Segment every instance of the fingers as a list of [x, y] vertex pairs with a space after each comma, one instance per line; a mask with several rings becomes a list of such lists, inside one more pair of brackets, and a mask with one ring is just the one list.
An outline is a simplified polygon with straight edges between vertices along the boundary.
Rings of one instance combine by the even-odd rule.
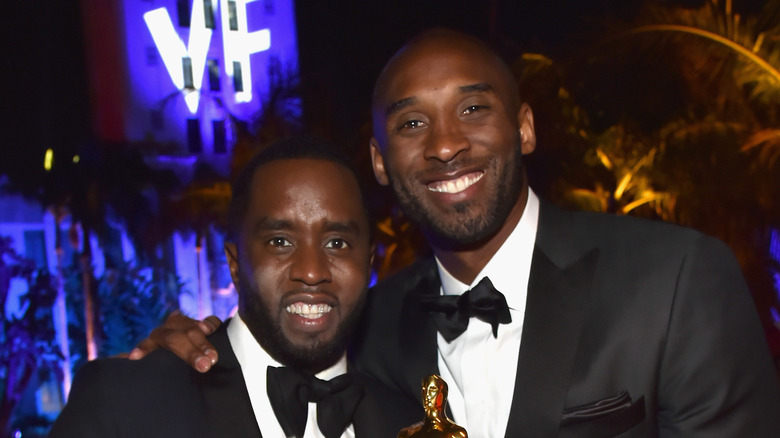
[[129, 359], [138, 359], [159, 348], [167, 349], [185, 361], [198, 371], [206, 372], [218, 361], [218, 355], [215, 349], [206, 339], [206, 335], [213, 333], [221, 324], [220, 319], [212, 315], [201, 321], [194, 320], [176, 311], [167, 318], [163, 325], [154, 329], [147, 338], [141, 341], [129, 355]]
[[199, 321], [198, 323], [201, 329], [205, 335], [209, 335], [213, 333], [222, 323], [218, 317], [213, 315], [206, 317], [203, 321]]
[[149, 338], [145, 338], [145, 339], [139, 342], [133, 350], [129, 353], [128, 358], [132, 360], [140, 359], [144, 357], [148, 354], [161, 347], [156, 342]]

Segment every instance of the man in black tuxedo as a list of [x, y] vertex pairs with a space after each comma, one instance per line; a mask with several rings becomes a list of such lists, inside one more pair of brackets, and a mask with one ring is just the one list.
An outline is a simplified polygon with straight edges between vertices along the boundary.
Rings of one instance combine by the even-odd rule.
[[[780, 435], [780, 391], [752, 301], [734, 257], [725, 244], [690, 229], [632, 218], [562, 211], [541, 200], [529, 189], [521, 158], [536, 148], [532, 110], [520, 101], [516, 83], [507, 65], [479, 40], [448, 30], [433, 30], [413, 39], [388, 62], [376, 83], [372, 102], [374, 133], [370, 147], [374, 172], [379, 183], [391, 186], [406, 214], [420, 226], [435, 253], [371, 289], [363, 323], [353, 348], [357, 368], [416, 398], [422, 377], [437, 372], [450, 384], [449, 406], [455, 420], [474, 437], [774, 437]], [[205, 344], [190, 339], [194, 322], [172, 321], [182, 331], [150, 341], [166, 344], [184, 357], [204, 357]]]
[[306, 138], [296, 138], [274, 144], [254, 158], [235, 182], [229, 217], [230, 242], [224, 244], [230, 271], [239, 294], [238, 315], [208, 337], [221, 359], [208, 374], [198, 373], [168, 351], [158, 351], [139, 361], [114, 358], [88, 362], [76, 376], [69, 401], [52, 428], [50, 437], [328, 437], [395, 437], [400, 429], [422, 418], [422, 411], [413, 401], [359, 373], [347, 373], [346, 347], [364, 305], [370, 273], [371, 227], [355, 175], [343, 159], [329, 151], [328, 145]]

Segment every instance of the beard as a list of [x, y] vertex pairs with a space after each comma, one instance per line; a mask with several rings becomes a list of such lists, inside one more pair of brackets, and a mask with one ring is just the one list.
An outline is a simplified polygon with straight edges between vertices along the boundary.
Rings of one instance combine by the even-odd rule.
[[[315, 374], [332, 366], [343, 356], [356, 327], [366, 300], [366, 293], [362, 294], [360, 300], [352, 310], [338, 325], [336, 334], [329, 340], [323, 341], [314, 339], [305, 345], [295, 345], [284, 336], [279, 321], [280, 315], [274, 315], [271, 309], [262, 299], [259, 292], [255, 288], [251, 288], [239, 294], [239, 308], [241, 317], [260, 346], [273, 358], [282, 365], [310, 373]], [[239, 274], [241, 278], [241, 285], [249, 285], [253, 284], [243, 274]], [[280, 312], [286, 311], [280, 308]]]
[[[454, 204], [450, 211], [438, 210], [427, 202], [423, 195], [416, 195], [410, 187], [419, 186], [419, 174], [407, 179], [411, 184], [405, 185], [404, 180], [393, 173], [392, 168], [388, 167], [388, 179], [401, 207], [409, 219], [417, 223], [435, 244], [442, 247], [461, 247], [480, 243], [497, 232], [506, 220], [515, 204], [521, 196], [523, 187], [523, 176], [521, 171], [522, 156], [519, 143], [512, 156], [501, 165], [495, 155], [484, 160], [487, 171], [499, 175], [493, 186], [488, 188], [486, 199], [481, 200], [482, 208], [479, 201], [466, 201]], [[457, 168], [474, 161], [460, 161], [441, 165], [447, 168]]]

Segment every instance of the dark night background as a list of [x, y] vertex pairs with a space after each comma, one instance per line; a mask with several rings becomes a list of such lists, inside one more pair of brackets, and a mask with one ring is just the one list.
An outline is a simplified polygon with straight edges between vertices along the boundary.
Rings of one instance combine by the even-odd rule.
[[[780, 86], [754, 65], [753, 76], [741, 82], [746, 56], [702, 38], [676, 35], [629, 36], [623, 31], [649, 22], [669, 24], [657, 11], [690, 18], [688, 7], [707, 12], [707, 0], [295, 0], [303, 126], [306, 131], [334, 141], [353, 152], [367, 185], [378, 191], [370, 198], [379, 211], [378, 247], [399, 249], [377, 253], [384, 274], [405, 265], [425, 250], [423, 240], [395, 208], [390, 193], [376, 186], [368, 161], [368, 140], [371, 134], [369, 107], [373, 82], [386, 60], [410, 38], [430, 27], [450, 27], [485, 39], [505, 58], [521, 81], [521, 95], [533, 107], [538, 147], [525, 161], [534, 190], [542, 196], [571, 207], [564, 195], [584, 191], [602, 196], [600, 210], [670, 220], [716, 236], [728, 243], [740, 261], [767, 334], [780, 378], [780, 300], [776, 289], [780, 262], [770, 254], [770, 236], [780, 243], [780, 183], [780, 138], [765, 142], [764, 155], [743, 149], [755, 133], [776, 132], [780, 115]], [[70, 157], [85, 151], [139, 150], [121, 139], [98, 138], [101, 131], [93, 122], [91, 88], [102, 81], [89, 81], [90, 74], [109, 79], [123, 75], [123, 60], [111, 66], [86, 51], [122, 45], [109, 37], [85, 42], [84, 23], [111, 25], [112, 20], [94, 20], [121, 0], [3, 0], [0, 9], [0, 198], [8, 191], [28, 195], [46, 209], [54, 206], [70, 213], [75, 224], [96, 226], [107, 221], [89, 223], [92, 206], [101, 214], [107, 208], [127, 207], [128, 212], [119, 211], [130, 234], [148, 237], [153, 248], [166, 230], [215, 224], [226, 208], [207, 197], [192, 196], [193, 205], [160, 202], [178, 209], [141, 210], [133, 197], [100, 197], [85, 187], [134, 195], [132, 182], [147, 182], [141, 157], [131, 167], [121, 154], [92, 163], [109, 178], [89, 180], [82, 168], [66, 162], [61, 175], [94, 185], [67, 185], [43, 169], [44, 152], [51, 147], [57, 156]], [[770, 31], [762, 49], [774, 73], [780, 70], [780, 0], [720, 0], [706, 25], [719, 35], [737, 20], [722, 7], [730, 2], [753, 43], [759, 31]], [[251, 146], [282, 134], [271, 125], [267, 135], [240, 132], [234, 155], [239, 163]], [[163, 200], [182, 187], [168, 179], [155, 181], [153, 193]], [[101, 96], [123, 96], [123, 78], [102, 82]], [[647, 193], [670, 194], [670, 205], [631, 202]], [[133, 233], [133, 218], [154, 223], [156, 233]], [[632, 177], [636, 183], [630, 196], [614, 195]], [[204, 180], [200, 189], [213, 189], [215, 180]], [[89, 296], [88, 280], [76, 288]], [[739, 41], [740, 49], [749, 51], [751, 44]], [[641, 208], [620, 210], [635, 203]]]
[[[368, 103], [373, 80], [388, 57], [413, 35], [429, 27], [446, 26], [466, 31], [490, 41], [510, 60], [523, 52], [543, 53], [557, 61], [570, 60], [598, 39], [607, 25], [614, 20], [630, 20], [643, 2], [620, 0], [488, 0], [408, 0], [386, 1], [349, 0], [297, 0], [296, 4], [305, 123], [313, 131], [351, 145], [359, 144], [366, 136]], [[61, 148], [74, 148], [90, 137], [89, 105], [81, 26], [81, 8], [95, 0], [41, 0], [37, 1], [5, 1], [1, 7], [2, 27], [0, 57], [3, 75], [2, 120], [2, 162], [0, 172], [21, 173], [29, 166], [38, 166], [44, 149], [55, 144]], [[757, 13], [765, 2], [758, 0], [735, 0], [734, 9], [745, 13]], [[660, 3], [695, 6], [702, 4], [702, 0], [660, 1]]]
[[[557, 92], [562, 87], [572, 94], [571, 100], [587, 114], [591, 139], [611, 127], [624, 123], [636, 133], [656, 132], [672, 120], [685, 119], [693, 110], [705, 114], [717, 105], [718, 95], [727, 93], [720, 83], [700, 87], [699, 95], [689, 92], [691, 78], [682, 79], [679, 66], [698, 53], [677, 53], [662, 44], [605, 44], [608, 36], [637, 23], [648, 5], [699, 8], [711, 0], [406, 0], [384, 1], [352, 0], [296, 0], [300, 85], [305, 129], [354, 151], [368, 185], [374, 183], [367, 161], [370, 130], [369, 102], [374, 79], [388, 58], [410, 38], [429, 27], [446, 26], [483, 38], [496, 48], [510, 64], [526, 53], [538, 53], [550, 59], [561, 75], [520, 88], [534, 110], [538, 147], [527, 161], [532, 185], [541, 196], [548, 196], [557, 179], [582, 187], [613, 176], [579, 172], [587, 145], [566, 129]], [[0, 61], [2, 65], [2, 103], [0, 107], [0, 175], [7, 175], [17, 190], [38, 196], [45, 176], [42, 167], [44, 151], [52, 147], [58, 156], [72, 156], [89, 143], [99, 143], [90, 115], [90, 88], [82, 16], [90, 5], [111, 5], [116, 0], [41, 0], [37, 1], [4, 1], [0, 7]], [[740, 15], [775, 25], [780, 14], [762, 14], [766, 0], [733, 0], [732, 7]], [[700, 190], [709, 189], [715, 202], [747, 216], [759, 216], [741, 204], [730, 205], [712, 184], [698, 184], [686, 202], [700, 197]], [[717, 235], [716, 225], [689, 220], [687, 224]], [[672, 179], [693, 181], [696, 177], [684, 165]], [[731, 186], [733, 199], [739, 201], [754, 195]], [[385, 191], [376, 202], [387, 204], [391, 196]], [[681, 158], [695, 164], [703, 159], [692, 155]], [[706, 221], [718, 214], [708, 212], [700, 214]], [[731, 240], [742, 238], [735, 233]]]
[[[684, 117], [689, 108], [685, 86], [676, 67], [687, 60], [659, 45], [628, 45], [628, 50], [604, 44], [605, 38], [621, 26], [632, 24], [647, 4], [694, 8], [704, 5], [708, 0], [650, 0], [646, 2], [619, 0], [415, 0], [378, 1], [356, 0], [296, 0], [296, 10], [304, 126], [309, 131], [335, 141], [356, 152], [357, 160], [367, 160], [370, 131], [369, 102], [373, 81], [388, 58], [409, 38], [430, 27], [444, 26], [462, 30], [487, 40], [511, 63], [525, 53], [539, 53], [551, 59], [566, 74], [561, 81], [589, 116], [589, 127], [595, 134], [628, 120], [645, 132], [657, 130], [670, 120]], [[88, 74], [82, 25], [83, 11], [91, 5], [112, 4], [112, 0], [44, 0], [36, 1], [4, 1], [0, 7], [0, 61], [2, 65], [2, 96], [0, 138], [0, 175], [5, 175], [23, 191], [39, 190], [44, 174], [41, 166], [45, 149], [53, 147], [59, 156], [72, 156], [87, 143], [99, 141], [91, 124]], [[540, 195], [548, 195], [549, 184], [562, 177], [577, 186], [592, 181], [592, 175], [578, 176], [575, 169], [583, 167], [581, 161], [569, 159], [569, 168], [561, 157], [577, 156], [585, 146], [565, 133], [565, 127], [554, 120], [561, 114], [556, 92], [560, 85], [553, 80], [545, 90], [535, 85], [520, 90], [534, 109], [539, 144], [529, 163], [532, 184]], [[733, 0], [733, 9], [744, 16], [758, 16], [759, 20], [777, 20], [760, 14], [766, 2], [759, 0]], [[722, 91], [717, 86], [704, 91], [704, 111]], [[367, 181], [373, 181], [368, 165], [361, 165]]]

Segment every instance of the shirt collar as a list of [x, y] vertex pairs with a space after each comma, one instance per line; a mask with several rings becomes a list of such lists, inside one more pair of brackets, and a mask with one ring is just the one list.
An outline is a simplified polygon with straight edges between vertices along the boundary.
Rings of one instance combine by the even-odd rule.
[[443, 295], [459, 295], [473, 287], [485, 276], [489, 277], [496, 289], [505, 295], [509, 308], [525, 308], [525, 299], [530, 273], [530, 267], [538, 224], [539, 210], [539, 199], [529, 187], [528, 198], [521, 218], [514, 230], [470, 285], [460, 282], [445, 269], [436, 257], [436, 261], [441, 281]]
[[[271, 357], [258, 343], [240, 316], [238, 314], [232, 318], [227, 329], [229, 340], [240, 365], [243, 370], [264, 370], [269, 366], [279, 367], [284, 366]], [[346, 353], [331, 367], [316, 374], [317, 377], [323, 380], [329, 380], [347, 372], [347, 362]]]

